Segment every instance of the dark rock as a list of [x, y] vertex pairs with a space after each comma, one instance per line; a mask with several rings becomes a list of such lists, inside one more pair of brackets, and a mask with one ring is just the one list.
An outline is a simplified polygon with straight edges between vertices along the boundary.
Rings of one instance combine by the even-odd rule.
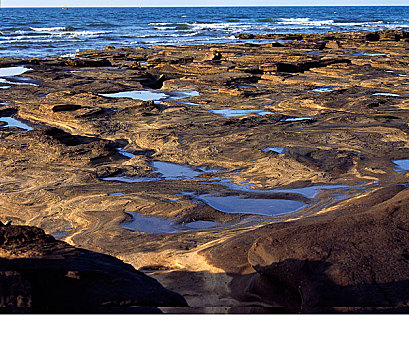
[[150, 81], [147, 81], [142, 84], [145, 86], [154, 89], [160, 89], [163, 85], [164, 81], [168, 80], [167, 79], [165, 75], [161, 74], [158, 78], [154, 78]]
[[348, 59], [324, 59], [320, 60], [315, 60], [300, 62], [292, 63], [282, 62], [278, 62], [271, 64], [266, 65], [268, 66], [260, 66], [261, 70], [269, 72], [295, 73], [301, 73], [309, 70], [313, 68], [325, 67], [330, 65], [344, 63], [350, 64], [352, 62]]
[[249, 252], [249, 261], [258, 273], [273, 284], [280, 284], [288, 288], [287, 295], [297, 296], [287, 299], [287, 307], [293, 311], [302, 312], [329, 312], [339, 308], [356, 308], [379, 307], [395, 309], [408, 306], [409, 300], [408, 256], [409, 238], [409, 191], [405, 190], [399, 193], [391, 199], [360, 213], [323, 218], [308, 222], [293, 225], [287, 228], [275, 230], [271, 227], [270, 232], [257, 240]]
[[236, 35], [237, 38], [242, 39], [253, 39], [255, 38], [254, 34], [252, 34], [242, 33], [244, 34], [240, 34]]
[[220, 60], [222, 58], [222, 54], [218, 51], [216, 50], [212, 50], [207, 54], [206, 54], [202, 60], [199, 61], [213, 61]]
[[374, 33], [370, 33], [366, 34], [365, 39], [367, 41], [378, 41], [380, 40], [380, 36], [379, 33], [375, 32]]
[[93, 60], [89, 59], [72, 59], [70, 58], [65, 61], [65, 65], [73, 67], [108, 67], [112, 66], [111, 62], [109, 60], [105, 59], [97, 59]]
[[71, 111], [77, 110], [81, 108], [81, 106], [80, 105], [68, 104], [58, 104], [60, 105], [56, 105], [52, 106], [52, 111], [54, 112]]
[[24, 226], [1, 226], [0, 231], [0, 312], [7, 313], [145, 313], [160, 312], [156, 307], [164, 306], [187, 306], [183, 297], [162, 287], [157, 281], [136, 270], [130, 265], [124, 263], [118, 259], [110, 256], [72, 247], [68, 244], [54, 239], [39, 228]]

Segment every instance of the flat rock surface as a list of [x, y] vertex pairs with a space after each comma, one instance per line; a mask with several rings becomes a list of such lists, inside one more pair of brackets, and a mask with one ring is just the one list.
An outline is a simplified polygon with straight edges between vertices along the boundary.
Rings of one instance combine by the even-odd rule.
[[[264, 228], [274, 233], [288, 223], [315, 220], [325, 214], [337, 216], [341, 211], [373, 196], [375, 191], [392, 188], [407, 183], [407, 169], [397, 167], [396, 160], [409, 159], [409, 102], [408, 33], [400, 31], [382, 31], [374, 33], [332, 33], [279, 36], [273, 34], [263, 38], [272, 41], [265, 44], [246, 43], [246, 38], [234, 45], [212, 44], [206, 45], [115, 48], [99, 51], [81, 51], [75, 58], [51, 57], [21, 60], [8, 58], [0, 59], [0, 67], [24, 66], [32, 69], [17, 77], [33, 85], [13, 85], [0, 91], [0, 217], [15, 224], [35, 226], [77, 247], [115, 256], [154, 277], [166, 287], [185, 296], [190, 308], [185, 312], [252, 312], [293, 310], [285, 300], [269, 298], [271, 282], [261, 283], [247, 256]], [[287, 259], [311, 259], [300, 252]], [[304, 306], [302, 311], [313, 310], [315, 303]], [[169, 176], [169, 167], [182, 166]], [[114, 97], [118, 92], [126, 92], [128, 97]], [[315, 237], [309, 244], [314, 245], [322, 238]], [[351, 211], [343, 214], [349, 217], [359, 213]], [[252, 282], [257, 291], [246, 289]], [[326, 251], [331, 242], [322, 242]], [[354, 238], [359, 241], [362, 230]]]

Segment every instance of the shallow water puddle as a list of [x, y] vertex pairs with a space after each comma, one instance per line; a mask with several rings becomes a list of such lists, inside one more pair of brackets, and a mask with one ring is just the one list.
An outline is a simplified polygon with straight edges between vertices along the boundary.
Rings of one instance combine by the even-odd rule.
[[153, 161], [150, 165], [158, 172], [167, 180], [178, 179], [193, 179], [203, 174], [208, 173], [216, 173], [222, 170], [200, 167], [194, 167], [186, 165], [182, 165], [174, 163], [162, 161]]
[[299, 121], [310, 120], [314, 118], [310, 117], [295, 117], [293, 118], [287, 118], [283, 120], [286, 122], [294, 122]]
[[101, 180], [108, 181], [118, 181], [123, 182], [130, 183], [149, 182], [162, 180], [159, 178], [149, 177], [145, 177], [125, 176], [111, 176], [113, 177], [108, 177], [100, 178]]
[[187, 223], [183, 225], [187, 227], [190, 229], [204, 229], [211, 228], [217, 225], [217, 223], [212, 221], [202, 220], [197, 220], [199, 221], [195, 221], [188, 223]]
[[68, 231], [59, 231], [54, 233], [53, 233], [50, 235], [57, 239], [60, 238], [64, 238], [70, 234], [72, 233]]
[[136, 156], [132, 153], [127, 151], [125, 151], [121, 148], [117, 148], [118, 152], [119, 153], [124, 156], [130, 158], [132, 158]]
[[199, 93], [196, 91], [183, 91], [165, 92], [146, 90], [139, 90], [135, 91], [130, 91], [113, 93], [105, 94], [100, 94], [101, 96], [108, 97], [118, 98], [123, 97], [130, 98], [143, 101], [153, 101], [158, 102], [166, 100], [175, 100], [182, 99], [188, 97], [192, 97], [199, 96]]
[[8, 124], [2, 127], [15, 127], [25, 130], [22, 132], [33, 130], [33, 128], [26, 124], [12, 117], [0, 117], [0, 121], [5, 122]]
[[11, 77], [20, 75], [28, 71], [33, 70], [29, 68], [25, 68], [24, 66], [17, 66], [19, 67], [14, 67], [0, 68], [0, 77]]
[[239, 88], [248, 89], [264, 89], [268, 88], [266, 86], [262, 86], [248, 85], [238, 85]]
[[[29, 71], [33, 70], [29, 68], [25, 68], [24, 66], [17, 66], [19, 67], [14, 67], [0, 68], [0, 83], [6, 84], [21, 85], [27, 85], [38, 86], [40, 85], [36, 84], [34, 80], [30, 78], [16, 77], [28, 71]], [[0, 87], [3, 88], [11, 88], [9, 87]]]
[[174, 233], [191, 230], [197, 230], [209, 228], [213, 227], [217, 225], [217, 223], [212, 221], [198, 221], [185, 224], [178, 224], [168, 218], [147, 215], [143, 215], [139, 213], [135, 212], [125, 212], [132, 216], [132, 220], [123, 222], [120, 226], [123, 228], [134, 231], [146, 233]]
[[322, 191], [329, 190], [344, 189], [346, 190], [352, 187], [348, 185], [339, 184], [329, 185], [315, 185], [297, 188], [284, 188], [262, 189], [256, 189], [249, 187], [254, 185], [250, 183], [246, 183], [245, 185], [239, 185], [232, 182], [232, 181], [228, 179], [212, 178], [216, 180], [224, 186], [232, 190], [241, 192], [256, 193], [262, 194], [281, 193], [286, 193], [299, 194], [307, 198], [312, 199], [316, 197], [316, 195]]
[[0, 78], [0, 83], [6, 84], [19, 85], [40, 86], [33, 79], [29, 78], [19, 77], [15, 77], [17, 78]]
[[239, 117], [244, 116], [250, 113], [254, 113], [259, 115], [263, 115], [272, 114], [272, 112], [262, 110], [258, 109], [243, 109], [239, 110], [235, 109], [220, 109], [216, 110], [211, 110], [212, 113], [220, 115], [224, 117]]
[[382, 53], [378, 53], [362, 52], [357, 52], [359, 53], [354, 53], [351, 55], [356, 55], [371, 56], [386, 56], [387, 54]]
[[192, 179], [204, 173], [201, 169], [197, 170], [196, 169], [186, 165], [182, 165], [169, 162], [159, 161], [153, 161], [151, 164], [155, 171], [161, 174], [161, 176], [167, 180], [180, 179]]
[[321, 88], [316, 88], [311, 90], [311, 91], [316, 92], [330, 92], [334, 91], [334, 89], [330, 87], [323, 87]]
[[[154, 173], [159, 173], [159, 177], [144, 177], [122, 176], [118, 176], [101, 178], [101, 180], [110, 181], [118, 181], [130, 183], [144, 182], [166, 180], [193, 179], [203, 174], [208, 173], [215, 173], [221, 170], [195, 167], [168, 162], [162, 161], [153, 161], [149, 164], [154, 168]], [[129, 158], [136, 156], [130, 152], [128, 152], [118, 149], [119, 153]]]
[[180, 102], [179, 103], [187, 105], [198, 106], [201, 104], [189, 102], [182, 101]]
[[242, 195], [224, 196], [218, 196], [207, 194], [193, 196], [202, 201], [215, 209], [225, 213], [235, 213], [252, 214], [266, 216], [275, 216], [287, 214], [294, 212], [303, 208], [306, 204], [295, 200], [279, 199], [257, 198], [251, 198]]
[[392, 162], [398, 166], [400, 171], [409, 171], [409, 159], [402, 159], [400, 160], [393, 160]]
[[170, 97], [166, 100], [176, 100], [185, 98], [190, 97], [196, 97], [200, 95], [198, 91], [193, 90], [191, 91], [176, 91], [167, 93], [169, 96]]
[[129, 91], [125, 92], [121, 92], [105, 94], [100, 94], [100, 95], [105, 97], [120, 98], [129, 98], [144, 101], [159, 101], [164, 99], [168, 97], [165, 93], [153, 91]]
[[277, 147], [268, 147], [270, 148], [266, 148], [262, 150], [264, 152], [271, 151], [281, 154], [285, 153], [287, 150], [287, 148]]
[[385, 96], [396, 97], [400, 97], [400, 95], [399, 94], [389, 93], [373, 93], [374, 96]]
[[333, 185], [315, 185], [306, 187], [285, 189], [287, 188], [281, 189], [275, 189], [269, 190], [269, 192], [274, 193], [292, 193], [299, 194], [303, 196], [311, 199], [316, 197], [318, 193], [324, 191], [328, 190], [341, 189], [349, 189], [352, 187], [351, 186], [339, 184], [335, 184]]

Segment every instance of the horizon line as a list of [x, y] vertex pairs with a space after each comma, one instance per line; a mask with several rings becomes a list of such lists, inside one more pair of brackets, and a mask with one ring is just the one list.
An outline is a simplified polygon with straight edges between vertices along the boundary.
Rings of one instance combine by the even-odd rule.
[[52, 6], [54, 7], [46, 6], [37, 6], [33, 7], [21, 6], [4, 6], [0, 7], [1, 8], [7, 8], [11, 9], [24, 8], [30, 9], [39, 8], [60, 8], [62, 9], [69, 8], [73, 9], [78, 8], [212, 8], [227, 7], [225, 8], [248, 7], [335, 7], [396, 7], [409, 7], [409, 5], [334, 5], [290, 5], [292, 6], [286, 5], [245, 5], [227, 6], [223, 5], [213, 6], [208, 6], [204, 5], [198, 6], [77, 6], [73, 7], [60, 5], [62, 6]]

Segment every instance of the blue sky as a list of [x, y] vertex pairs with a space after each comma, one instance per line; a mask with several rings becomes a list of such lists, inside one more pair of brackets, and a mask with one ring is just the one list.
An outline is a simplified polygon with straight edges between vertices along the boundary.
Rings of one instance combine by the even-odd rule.
[[29, 0], [0, 0], [2, 3], [2, 7], [105, 7], [103, 6], [113, 7], [121, 6], [128, 7], [153, 7], [202, 6], [314, 6], [344, 6], [348, 5], [353, 6], [395, 6], [404, 5], [409, 6], [409, 0], [251, 0], [253, 1], [245, 0], [171, 0], [173, 1], [165, 0], [39, 0], [35, 1]]

